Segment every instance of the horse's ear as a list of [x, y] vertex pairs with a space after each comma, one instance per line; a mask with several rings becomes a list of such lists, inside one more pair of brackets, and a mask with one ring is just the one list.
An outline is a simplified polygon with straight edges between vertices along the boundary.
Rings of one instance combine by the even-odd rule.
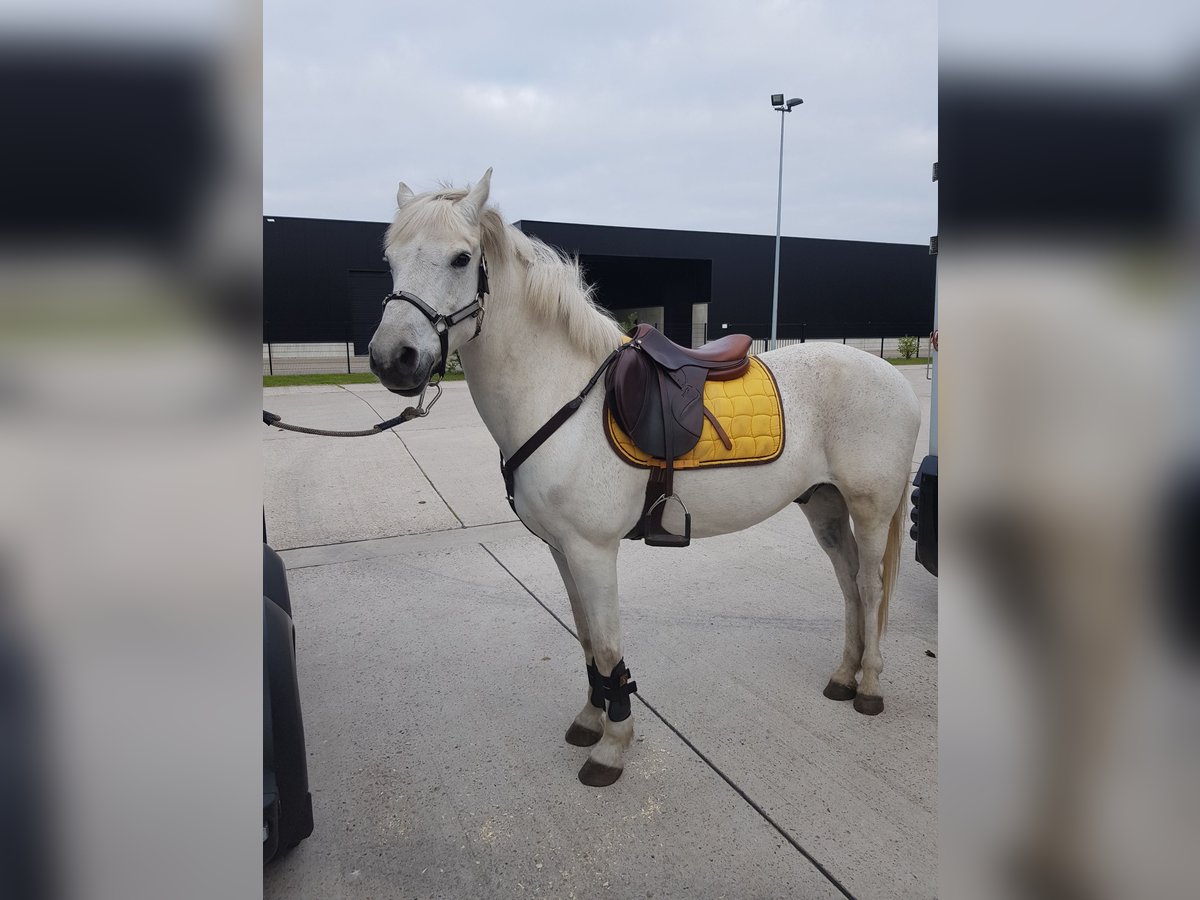
[[414, 199], [415, 194], [404, 182], [400, 182], [398, 188], [396, 197], [398, 208], [402, 209], [405, 205]]
[[479, 223], [482, 212], [489, 196], [492, 168], [490, 167], [462, 200], [463, 210], [475, 225]]

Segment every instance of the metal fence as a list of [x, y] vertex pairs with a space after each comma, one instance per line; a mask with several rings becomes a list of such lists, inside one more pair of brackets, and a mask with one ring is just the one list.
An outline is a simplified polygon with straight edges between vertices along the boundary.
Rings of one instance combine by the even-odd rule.
[[[774, 343], [780, 347], [803, 343], [839, 343], [854, 347], [885, 359], [901, 359], [904, 355], [900, 348], [901, 336], [896, 337], [838, 338], [792, 339], [780, 339]], [[929, 341], [928, 336], [912, 336], [917, 338], [917, 348], [914, 357], [923, 358], [930, 355]], [[752, 341], [752, 353], [764, 353], [768, 348], [769, 340], [759, 339]]]
[[[339, 374], [344, 373], [369, 373], [369, 368], [367, 355], [355, 355], [353, 342], [319, 342], [315, 343], [264, 343], [262, 353], [263, 375]], [[807, 342], [833, 342], [846, 344], [887, 359], [903, 357], [899, 347], [901, 336], [886, 337], [856, 337], [801, 339], [780, 339], [775, 344], [780, 347]], [[716, 338], [727, 332], [718, 332], [710, 335], [707, 326], [699, 324], [692, 327], [692, 346], [700, 346], [708, 337]], [[926, 357], [930, 355], [928, 335], [914, 335], [917, 339], [916, 357]], [[764, 353], [768, 348], [768, 340], [756, 338], [752, 343], [752, 353]], [[764, 329], [743, 329], [743, 333], [763, 333]]]
[[366, 355], [355, 355], [353, 342], [322, 342], [318, 343], [263, 343], [263, 375], [337, 374], [346, 373], [369, 373], [368, 359]]
[[[774, 342], [774, 347], [784, 347], [802, 343], [825, 342], [841, 343], [889, 359], [898, 359], [904, 356], [900, 348], [901, 338], [910, 336], [916, 339], [916, 350], [913, 356], [921, 358], [930, 356], [929, 336], [925, 334], [915, 334], [899, 329], [885, 337], [875, 336], [855, 336], [807, 338], [782, 338]], [[709, 340], [716, 339], [725, 334], [735, 333], [762, 334], [769, 332], [769, 326], [753, 326], [739, 325], [725, 329], [712, 329], [710, 324], [698, 323], [692, 325], [692, 347], [697, 347]], [[771, 342], [764, 338], [755, 338], [751, 345], [753, 353], [762, 353], [767, 351]]]

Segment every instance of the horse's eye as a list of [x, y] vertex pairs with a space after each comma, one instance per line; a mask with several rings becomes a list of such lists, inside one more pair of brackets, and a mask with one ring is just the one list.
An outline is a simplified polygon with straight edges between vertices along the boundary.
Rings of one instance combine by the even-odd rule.
[[471, 259], [470, 254], [464, 252], [460, 254], [452, 261], [452, 265], [457, 268], [462, 268], [468, 265]]

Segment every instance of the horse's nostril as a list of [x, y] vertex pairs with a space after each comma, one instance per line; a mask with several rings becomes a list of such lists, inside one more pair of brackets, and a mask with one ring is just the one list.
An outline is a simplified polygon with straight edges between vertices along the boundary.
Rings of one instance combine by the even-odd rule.
[[416, 349], [412, 347], [403, 347], [400, 352], [398, 358], [399, 366], [403, 369], [415, 369], [418, 358], [418, 354]]

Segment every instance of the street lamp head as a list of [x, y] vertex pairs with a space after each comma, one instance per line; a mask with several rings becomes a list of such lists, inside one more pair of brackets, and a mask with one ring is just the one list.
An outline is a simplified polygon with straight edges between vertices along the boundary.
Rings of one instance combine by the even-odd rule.
[[786, 106], [789, 111], [795, 106], [800, 105], [804, 102], [801, 98], [792, 98], [787, 101]]
[[784, 105], [784, 94], [772, 94], [771, 97], [771, 102], [773, 107], [779, 107]]

